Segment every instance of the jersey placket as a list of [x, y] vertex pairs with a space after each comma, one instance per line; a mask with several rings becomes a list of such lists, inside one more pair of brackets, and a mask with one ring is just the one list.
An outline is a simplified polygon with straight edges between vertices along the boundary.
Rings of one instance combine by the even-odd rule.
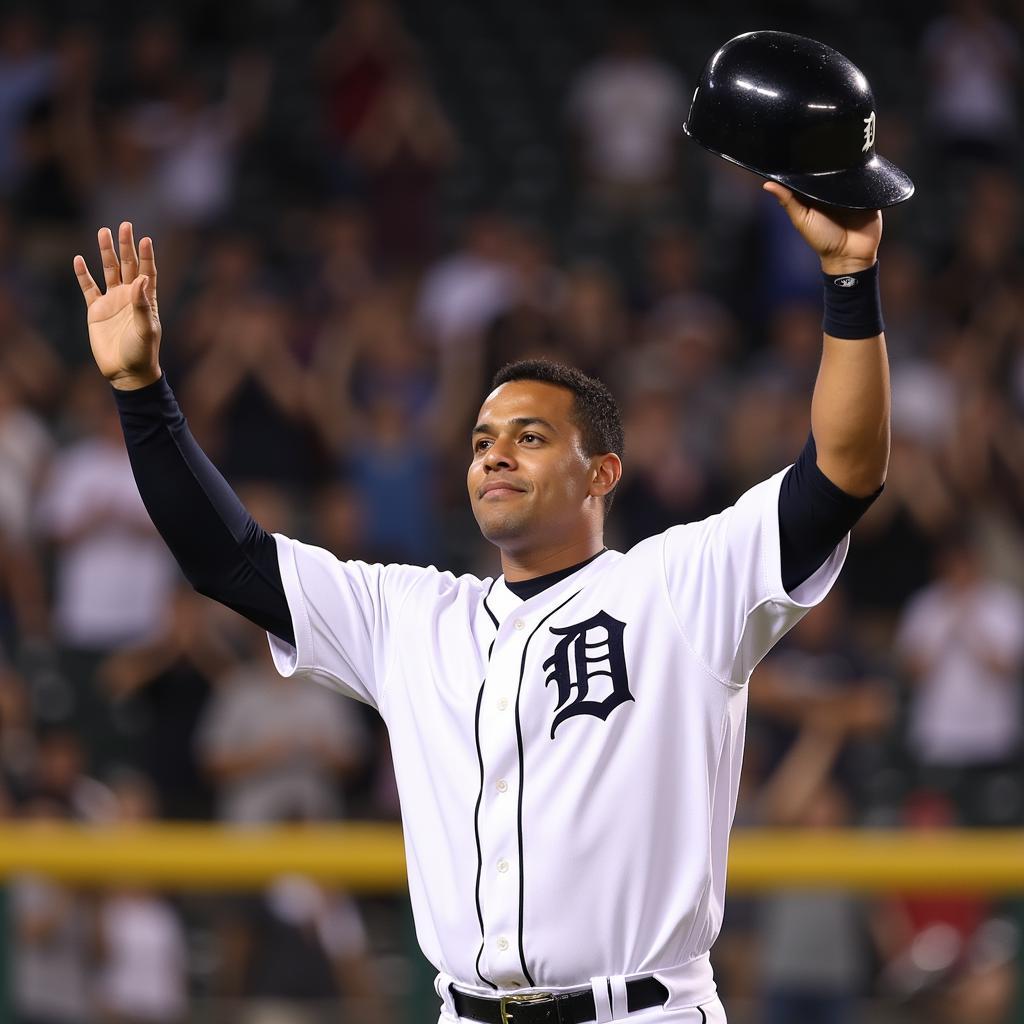
[[483, 955], [479, 958], [483, 976], [501, 988], [514, 988], [531, 984], [523, 958], [521, 935], [522, 893], [522, 869], [520, 855], [522, 752], [517, 718], [521, 668], [524, 650], [532, 628], [526, 617], [512, 612], [501, 625], [493, 646], [480, 709], [479, 738], [483, 774], [478, 822], [481, 860], [478, 891], [483, 922]]

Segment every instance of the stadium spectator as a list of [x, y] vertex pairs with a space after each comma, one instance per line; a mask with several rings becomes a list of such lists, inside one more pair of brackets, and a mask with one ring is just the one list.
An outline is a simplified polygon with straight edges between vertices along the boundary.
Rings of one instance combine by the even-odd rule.
[[116, 799], [107, 785], [89, 772], [89, 751], [82, 733], [64, 724], [38, 727], [31, 771], [25, 791], [30, 799], [38, 798], [44, 810], [47, 806], [60, 809], [60, 816], [84, 823], [109, 824], [116, 819], [117, 810]]
[[[19, 1024], [93, 1024], [90, 985], [92, 920], [88, 903], [79, 892], [38, 875], [24, 874], [15, 877], [10, 884], [11, 932], [14, 939], [11, 964], [12, 1002]], [[41, 793], [30, 796], [21, 808], [25, 820], [42, 825], [67, 819], [67, 806], [61, 802]]]
[[764, 765], [772, 772], [805, 729], [818, 721], [807, 719], [819, 714], [823, 726], [836, 726], [839, 734], [834, 753], [828, 763], [827, 776], [842, 789], [852, 818], [869, 804], [875, 781], [888, 769], [887, 752], [882, 742], [895, 715], [894, 686], [879, 667], [880, 658], [867, 655], [847, 628], [848, 614], [843, 589], [835, 588], [824, 601], [809, 612], [784, 640], [755, 670], [750, 695], [750, 728], [758, 734], [758, 749]]
[[458, 155], [454, 133], [422, 74], [409, 65], [396, 70], [369, 108], [360, 127], [351, 140], [350, 151], [364, 178], [367, 207], [374, 225], [378, 254], [385, 265], [397, 268], [417, 268], [435, 251], [437, 234], [436, 217], [437, 190], [443, 173]]
[[482, 387], [504, 365], [517, 359], [535, 357], [559, 358], [563, 350], [557, 319], [565, 307], [567, 273], [556, 264], [550, 236], [538, 225], [519, 223], [510, 226], [508, 260], [515, 282], [514, 297], [507, 307], [496, 315], [485, 334], [485, 356], [483, 369], [480, 375]]
[[34, 224], [31, 241], [23, 253], [28, 264], [50, 274], [63, 262], [67, 249], [77, 241], [78, 225], [96, 178], [99, 155], [97, 147], [96, 89], [100, 51], [98, 38], [85, 27], [66, 29], [57, 40], [53, 81], [48, 95], [35, 104], [23, 122], [18, 145], [22, 167], [11, 200], [21, 220]]
[[395, 72], [407, 66], [413, 50], [412, 44], [393, 6], [386, 0], [356, 0], [340, 6], [338, 19], [322, 43], [318, 59], [322, 80], [326, 137], [336, 149], [345, 149], [365, 125], [372, 110], [391, 81]]
[[14, 282], [9, 286], [0, 283], [0, 367], [5, 374], [16, 401], [40, 414], [52, 415], [58, 400], [66, 390], [68, 382], [67, 368], [54, 346], [30, 321], [21, 305], [21, 293], [14, 291]]
[[355, 489], [335, 480], [319, 490], [313, 502], [311, 512], [312, 531], [317, 543], [340, 559], [346, 560], [365, 556], [369, 548], [366, 538], [366, 507], [362, 497]]
[[233, 478], [244, 481], [255, 480], [280, 482], [307, 487], [323, 469], [324, 452], [318, 441], [315, 419], [311, 411], [312, 388], [308, 373], [293, 349], [295, 321], [289, 308], [272, 293], [251, 292], [238, 294], [222, 304], [217, 317], [206, 323], [210, 331], [208, 346], [196, 359], [181, 387], [184, 404], [203, 442]]
[[777, 303], [767, 321], [766, 348], [755, 356], [749, 368], [752, 376], [764, 378], [773, 387], [785, 393], [806, 393], [805, 389], [812, 388], [820, 357], [821, 335], [820, 316], [816, 305], [806, 300], [793, 300], [787, 303]]
[[[184, 1024], [188, 1006], [187, 952], [184, 929], [178, 914], [165, 899], [139, 886], [122, 886], [101, 895], [96, 913], [96, 935], [99, 955], [95, 997], [101, 1020], [113, 1024]], [[151, 820], [158, 810], [154, 790], [143, 776], [124, 774], [112, 785], [117, 804], [117, 822], [127, 826]]]
[[134, 132], [128, 115], [123, 111], [115, 111], [105, 118], [99, 129], [99, 144], [103, 160], [102, 173], [98, 173], [89, 197], [87, 217], [93, 223], [101, 225], [116, 223], [119, 216], [128, 216], [156, 238], [168, 235], [171, 227], [170, 213], [161, 201], [157, 188], [154, 158]]
[[753, 211], [756, 234], [752, 240], [758, 253], [758, 311], [761, 316], [770, 318], [791, 308], [819, 304], [820, 279], [821, 275], [819, 261], [801, 245], [790, 228], [785, 212], [765, 194], [760, 193]]
[[212, 795], [198, 759], [196, 740], [199, 723], [216, 681], [235, 660], [233, 651], [217, 629], [207, 602], [189, 588], [181, 587], [174, 593], [170, 609], [159, 633], [140, 644], [122, 648], [100, 665], [96, 673], [114, 702], [132, 702], [143, 723], [131, 753], [133, 763], [142, 769], [155, 787], [156, 803], [163, 818], [194, 820], [209, 818], [212, 813]]
[[[362, 495], [368, 512], [367, 536], [371, 549], [386, 554], [389, 562], [416, 562], [428, 559], [438, 546], [437, 499], [436, 495], [437, 457], [434, 444], [414, 430], [414, 419], [393, 395], [378, 394], [371, 397], [362, 419], [363, 429], [354, 435], [346, 453], [344, 465], [351, 480]], [[411, 495], [423, 496], [425, 506], [419, 506], [408, 500]]]
[[562, 296], [555, 317], [555, 329], [562, 358], [590, 374], [604, 374], [615, 356], [630, 345], [632, 327], [626, 311], [618, 282], [608, 268], [596, 263], [584, 263], [571, 268], [565, 277]]
[[680, 139], [680, 126], [687, 113], [683, 85], [673, 68], [653, 55], [646, 34], [633, 24], [620, 26], [613, 34], [606, 53], [580, 71], [571, 89], [568, 104], [569, 123], [579, 137], [583, 175], [594, 197], [614, 210], [644, 209], [665, 199], [675, 173]]
[[[924, 1019], [942, 1024], [955, 1024], [966, 1019], [982, 1024], [1002, 1024], [1006, 1019], [1015, 993], [1014, 961], [1019, 945], [1019, 931], [987, 895], [980, 893], [938, 891], [894, 894], [875, 907], [873, 929], [881, 959], [881, 988], [906, 1004], [913, 1019]], [[911, 793], [902, 807], [902, 823], [907, 829], [937, 835], [959, 824], [953, 803], [938, 792], [920, 789]]]
[[805, 403], [801, 404], [795, 391], [782, 385], [778, 378], [748, 373], [739, 378], [732, 396], [732, 407], [724, 421], [717, 453], [719, 469], [727, 494], [738, 495], [755, 480], [764, 479], [770, 468], [785, 465], [793, 460], [805, 442], [809, 428]]
[[204, 226], [224, 214], [232, 200], [233, 179], [239, 146], [260, 126], [270, 82], [268, 62], [256, 53], [235, 55], [228, 64], [224, 98], [215, 101], [202, 78], [196, 72], [183, 69], [174, 77], [170, 95], [161, 100], [150, 100], [129, 113], [129, 128], [140, 145], [152, 156], [157, 200], [177, 227]]
[[631, 444], [630, 473], [623, 480], [616, 493], [617, 527], [623, 546], [628, 547], [681, 521], [699, 519], [711, 513], [717, 495], [710, 461], [703, 458], [699, 448], [685, 443], [687, 413], [671, 391], [636, 390], [625, 410], [625, 428]]
[[225, 312], [246, 304], [250, 298], [272, 290], [273, 282], [267, 264], [265, 241], [251, 232], [235, 227], [226, 227], [212, 235], [196, 268], [195, 280], [190, 280], [181, 297], [181, 336], [166, 355], [174, 372], [179, 375], [216, 344], [222, 332]]
[[682, 319], [689, 323], [698, 323], [724, 345], [729, 345], [737, 329], [734, 314], [706, 287], [700, 241], [688, 228], [678, 225], [660, 226], [649, 236], [643, 255], [643, 275], [639, 292], [640, 305], [649, 320], [656, 323], [665, 319], [675, 320]]
[[250, 657], [219, 680], [216, 693], [203, 714], [197, 737], [203, 763], [216, 788], [219, 817], [225, 821], [242, 824], [335, 819], [342, 813], [341, 783], [360, 766], [366, 754], [366, 740], [357, 711], [344, 700], [324, 688], [280, 677], [275, 671], [263, 633], [246, 628]]
[[94, 673], [98, 664], [120, 645], [140, 640], [159, 631], [177, 572], [140, 499], [121, 438], [119, 421], [103, 385], [85, 374], [78, 379], [73, 405], [77, 438], [56, 456], [41, 495], [35, 522], [41, 538], [51, 544], [55, 563], [53, 635], [61, 650], [64, 673], [72, 683], [76, 720], [88, 731], [98, 759], [114, 756], [119, 743], [126, 741], [133, 725], [115, 717], [106, 696], [98, 691]]
[[357, 448], [368, 433], [366, 417], [378, 402], [385, 401], [396, 406], [411, 420], [423, 414], [433, 400], [436, 383], [435, 355], [421, 344], [410, 329], [408, 305], [400, 289], [381, 285], [369, 290], [343, 314], [331, 319], [319, 336], [313, 360], [313, 373], [322, 431], [334, 451], [343, 452], [348, 444]]
[[[868, 922], [866, 905], [855, 894], [833, 889], [781, 889], [765, 895], [760, 907], [761, 965], [765, 1024], [845, 1024], [851, 1020], [856, 999], [868, 982], [870, 953], [866, 941]], [[763, 823], [773, 826], [825, 829], [849, 826], [854, 818], [850, 797], [834, 776], [834, 766], [844, 744], [845, 718], [834, 702], [807, 706], [798, 736], [760, 793]]]
[[911, 245], [895, 241], [887, 244], [885, 273], [880, 282], [886, 321], [887, 346], [891, 365], [895, 370], [910, 359], [928, 360], [933, 338], [940, 335], [943, 322], [937, 311], [927, 299], [927, 269], [919, 251]]
[[912, 598], [901, 619], [896, 646], [912, 688], [908, 727], [908, 745], [933, 786], [944, 784], [959, 801], [959, 813], [965, 821], [982, 824], [1015, 824], [1024, 810], [1024, 800], [1016, 776], [1022, 736], [1021, 688], [1024, 670], [1024, 600], [1015, 589], [992, 578], [985, 570], [975, 544], [965, 531], [946, 537], [937, 557], [937, 579]]
[[1020, 139], [1017, 93], [1022, 77], [1020, 35], [996, 14], [988, 0], [952, 0], [947, 14], [938, 16], [928, 25], [924, 35], [922, 53], [929, 82], [928, 112], [935, 137], [950, 155], [988, 160], [1005, 159], [1013, 155]]
[[[321, 334], [313, 364], [320, 428], [335, 454], [337, 473], [358, 489], [365, 507], [364, 534], [370, 549], [387, 555], [386, 560], [407, 561], [428, 558], [437, 550], [437, 473], [440, 444], [432, 420], [441, 412], [435, 365], [436, 356], [411, 333], [406, 309], [398, 289], [380, 287], [352, 307], [347, 316], [334, 319]], [[423, 501], [409, 502], [409, 494], [422, 495]]]
[[[342, 1019], [358, 1024], [390, 1024], [391, 1015], [379, 997], [375, 968], [369, 959], [366, 928], [357, 905], [349, 896], [329, 891], [304, 876], [285, 875], [272, 882], [260, 896], [236, 903], [222, 925], [222, 941], [226, 955], [220, 984], [222, 993], [239, 1007], [239, 1024], [325, 1024]], [[344, 1009], [339, 1015], [339, 1000]]]
[[42, 43], [42, 27], [36, 17], [26, 9], [13, 9], [5, 13], [0, 23], [0, 195], [9, 195], [18, 182], [23, 170], [18, 140], [21, 125], [35, 103], [44, 98], [53, 84], [56, 68], [55, 56]]
[[505, 220], [496, 214], [484, 212], [476, 215], [465, 226], [461, 246], [429, 268], [422, 281], [416, 313], [416, 322], [428, 339], [442, 348], [477, 344], [482, 334], [500, 314], [506, 312], [517, 298], [519, 280], [511, 259], [510, 242], [511, 228]]
[[310, 229], [295, 240], [296, 248], [292, 258], [298, 272], [296, 286], [302, 306], [315, 325], [329, 330], [334, 317], [344, 317], [355, 303], [374, 292], [378, 285], [374, 255], [375, 243], [370, 220], [361, 206], [343, 202], [309, 212]]
[[167, 102], [173, 93], [184, 63], [183, 23], [170, 13], [162, 15], [154, 11], [143, 13], [138, 21], [131, 25], [127, 35], [127, 44], [124, 48], [124, 60], [109, 71], [102, 93], [104, 101], [112, 105], [127, 101], [135, 111], [142, 111], [150, 104], [159, 105]]
[[[1006, 291], [1016, 292], [1024, 274], [1024, 263], [1018, 246], [1024, 199], [1018, 177], [1004, 169], [987, 169], [974, 174], [967, 184], [964, 211], [957, 222], [951, 248], [935, 282], [935, 300], [956, 328], [983, 327], [976, 341], [981, 347], [982, 357], [989, 342], [986, 329], [993, 313], [1002, 310]], [[979, 359], [977, 366], [986, 367], [985, 359]]]
[[34, 543], [32, 519], [39, 491], [54, 452], [55, 440], [45, 421], [17, 400], [15, 386], [0, 362], [0, 644], [14, 651], [19, 643], [37, 643], [47, 636], [49, 628], [49, 612], [42, 561]]
[[[892, 446], [886, 488], [855, 530], [856, 558], [850, 558], [844, 570], [844, 581], [858, 625], [883, 651], [890, 648], [900, 613], [911, 595], [931, 582], [934, 556], [940, 537], [952, 527], [962, 513], [961, 500], [936, 449], [936, 438], [941, 439], [952, 421], [949, 417], [951, 396], [944, 387], [927, 390], [929, 381], [946, 382], [942, 374], [925, 365], [925, 372], [917, 377], [913, 394], [908, 386], [894, 391]], [[899, 369], [895, 377], [903, 384], [912, 383]], [[884, 588], [876, 585], [879, 578], [887, 580]]]
[[28, 788], [35, 750], [35, 737], [31, 712], [31, 699], [26, 683], [14, 666], [7, 661], [5, 655], [0, 652], [0, 821], [7, 816], [11, 788], [17, 786], [23, 791]]

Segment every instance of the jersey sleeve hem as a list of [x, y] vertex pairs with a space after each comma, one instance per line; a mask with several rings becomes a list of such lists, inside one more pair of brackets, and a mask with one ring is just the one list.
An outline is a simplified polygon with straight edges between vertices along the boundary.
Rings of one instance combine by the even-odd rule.
[[[772, 604], [804, 613], [821, 602], [833, 587], [843, 567], [849, 549], [850, 535], [846, 534], [833, 549], [819, 568], [789, 593], [785, 588], [782, 577], [781, 540], [778, 513], [778, 489], [788, 468], [775, 476], [774, 500], [764, 503], [761, 513], [762, 547], [762, 569], [766, 586], [766, 596], [751, 607], [746, 616], [749, 625], [758, 609]], [[745, 628], [739, 639], [734, 654], [730, 685], [736, 687], [745, 685], [757, 663], [742, 665], [747, 632]]]
[[281, 676], [290, 677], [299, 672], [310, 671], [316, 666], [313, 633], [300, 582], [290, 539], [274, 533], [282, 582], [292, 624], [295, 641], [294, 646], [271, 633], [267, 634], [275, 667]]
[[731, 508], [700, 523], [672, 528], [661, 537], [661, 570], [665, 592], [679, 634], [687, 649], [709, 676], [731, 689], [742, 688], [765, 653], [812, 607], [820, 602], [835, 583], [846, 557], [850, 536], [845, 535], [807, 579], [787, 592], [783, 579], [779, 509], [780, 487], [789, 467], [745, 491]]
[[843, 567], [848, 550], [850, 537], [848, 532], [832, 550], [819, 568], [790, 592], [786, 590], [782, 577], [782, 555], [778, 508], [778, 494], [788, 468], [776, 475], [776, 486], [773, 501], [765, 503], [762, 509], [762, 550], [764, 554], [764, 569], [767, 594], [765, 601], [774, 601], [806, 611], [818, 604], [830, 591]]

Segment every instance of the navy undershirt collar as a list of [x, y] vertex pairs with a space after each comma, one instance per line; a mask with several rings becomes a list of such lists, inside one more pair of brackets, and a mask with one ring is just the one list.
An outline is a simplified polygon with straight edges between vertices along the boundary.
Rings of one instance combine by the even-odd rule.
[[505, 585], [515, 596], [524, 601], [533, 597], [576, 572], [607, 551], [606, 547], [593, 556], [577, 564], [549, 574], [525, 580], [515, 582], [505, 581]]

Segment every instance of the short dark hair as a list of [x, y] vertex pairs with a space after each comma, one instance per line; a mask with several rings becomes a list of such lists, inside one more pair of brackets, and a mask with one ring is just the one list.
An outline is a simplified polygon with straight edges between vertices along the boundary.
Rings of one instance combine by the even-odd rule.
[[[491, 384], [492, 390], [506, 383], [518, 381], [536, 381], [552, 384], [569, 390], [574, 396], [573, 418], [581, 433], [581, 439], [585, 455], [590, 456], [613, 453], [622, 458], [624, 453], [624, 432], [619, 408], [608, 387], [601, 381], [584, 373], [576, 368], [547, 359], [539, 358], [508, 363], [496, 373]], [[612, 506], [614, 490], [604, 496], [604, 508], [606, 517]]]

